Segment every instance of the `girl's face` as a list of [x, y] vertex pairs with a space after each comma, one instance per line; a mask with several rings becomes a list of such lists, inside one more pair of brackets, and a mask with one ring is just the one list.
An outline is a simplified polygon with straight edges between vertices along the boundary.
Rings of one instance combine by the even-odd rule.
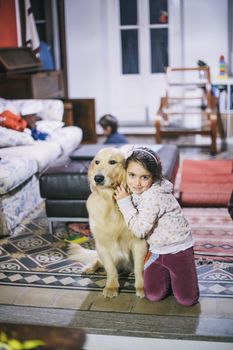
[[150, 188], [153, 182], [152, 176], [150, 172], [146, 169], [139, 163], [134, 161], [130, 161], [128, 165], [127, 172], [127, 185], [131, 193], [140, 194]]

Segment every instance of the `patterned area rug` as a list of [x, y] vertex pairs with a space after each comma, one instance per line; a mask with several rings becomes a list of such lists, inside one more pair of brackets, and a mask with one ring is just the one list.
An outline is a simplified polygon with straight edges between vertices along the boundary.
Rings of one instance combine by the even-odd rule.
[[[48, 224], [43, 207], [40, 207], [33, 215], [23, 222], [12, 237], [0, 240], [0, 285], [28, 286], [32, 287], [53, 288], [76, 290], [93, 290], [97, 291], [101, 290], [105, 284], [105, 273], [102, 271], [93, 275], [81, 275], [81, 269], [82, 267], [80, 263], [69, 260], [67, 253], [68, 241], [74, 233], [68, 226], [62, 223], [56, 224], [55, 234], [52, 237], [48, 232]], [[196, 242], [195, 250], [198, 276], [201, 296], [233, 298], [233, 257], [232, 253], [233, 241], [233, 224], [228, 214], [226, 209], [201, 209], [185, 208], [185, 214], [191, 224]], [[132, 275], [120, 274], [120, 287], [121, 293], [130, 293], [134, 292], [134, 278]], [[93, 248], [95, 244], [90, 234], [88, 241], [82, 244], [86, 247]], [[88, 228], [85, 223], [80, 226], [80, 234], [87, 234]]]
[[196, 258], [200, 260], [205, 260], [205, 259], [218, 261], [233, 262], [233, 222], [229, 214], [225, 208], [184, 208], [184, 213], [190, 224], [192, 229], [192, 233], [195, 240], [195, 245], [194, 247]]

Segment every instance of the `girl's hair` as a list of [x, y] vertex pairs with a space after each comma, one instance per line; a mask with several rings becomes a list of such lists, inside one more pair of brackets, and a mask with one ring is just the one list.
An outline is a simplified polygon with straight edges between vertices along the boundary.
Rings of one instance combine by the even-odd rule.
[[154, 182], [158, 181], [161, 182], [163, 178], [161, 161], [160, 160], [153, 150], [146, 147], [142, 147], [134, 149], [133, 153], [126, 159], [125, 167], [127, 170], [128, 164], [132, 161], [140, 163], [143, 167], [151, 173], [153, 181]]
[[117, 118], [110, 114], [106, 114], [101, 117], [99, 121], [100, 127], [101, 125], [103, 129], [106, 129], [107, 127], [111, 127], [111, 134], [115, 133], [117, 131], [118, 127], [118, 123]]

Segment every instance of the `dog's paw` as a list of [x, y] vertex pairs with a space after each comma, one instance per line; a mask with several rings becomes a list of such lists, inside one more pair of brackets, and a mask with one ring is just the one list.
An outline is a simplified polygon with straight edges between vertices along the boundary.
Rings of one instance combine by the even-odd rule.
[[136, 296], [142, 299], [142, 297], [143, 299], [145, 295], [144, 290], [143, 288], [136, 288]]
[[109, 288], [105, 287], [103, 291], [103, 296], [106, 298], [113, 298], [117, 296], [118, 294], [118, 289], [116, 288]]
[[94, 267], [86, 267], [88, 268], [83, 268], [82, 270], [82, 274], [86, 274], [89, 275], [94, 274], [96, 270], [94, 269], [92, 268]]
[[97, 260], [93, 262], [85, 265], [84, 267], [83, 265], [82, 272], [84, 274], [94, 274], [98, 269], [98, 268], [102, 266], [100, 261], [98, 260]]

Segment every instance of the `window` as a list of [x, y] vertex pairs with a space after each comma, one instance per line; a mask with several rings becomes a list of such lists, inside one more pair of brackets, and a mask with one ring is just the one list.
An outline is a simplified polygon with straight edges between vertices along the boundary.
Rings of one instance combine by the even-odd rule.
[[164, 67], [168, 66], [168, 19], [167, 0], [149, 0], [150, 24], [150, 39], [151, 61], [151, 73], [157, 73], [164, 72]]
[[58, 7], [56, 1], [48, 0], [31, 0], [31, 4], [39, 37], [41, 43], [40, 46], [40, 57], [44, 64], [43, 67], [44, 70], [56, 69], [60, 69], [61, 65], [60, 38], [59, 39], [61, 29], [58, 23]]
[[149, 50], [150, 64], [150, 73], [159, 73], [164, 72], [164, 67], [168, 66], [168, 1], [164, 0], [119, 0], [120, 17], [119, 15], [120, 27], [121, 50], [122, 60], [122, 74], [140, 74], [139, 63], [140, 52], [139, 37], [139, 31], [143, 29], [139, 22], [139, 2], [140, 1], [140, 5], [147, 5], [148, 12], [142, 22], [148, 27], [150, 42], [145, 44], [143, 39], [143, 49], [147, 48]]
[[137, 16], [137, 0], [120, 0], [120, 14], [121, 36], [122, 63], [122, 70], [123, 74], [135, 74], [139, 73], [139, 65], [138, 44], [138, 30], [137, 21], [138, 23]]
[[31, 0], [31, 4], [35, 20], [38, 33], [41, 42], [42, 41], [47, 42], [48, 44], [52, 46], [53, 42], [53, 19], [51, 11], [51, 2], [49, 1], [39, 0], [41, 1], [35, 0]]

